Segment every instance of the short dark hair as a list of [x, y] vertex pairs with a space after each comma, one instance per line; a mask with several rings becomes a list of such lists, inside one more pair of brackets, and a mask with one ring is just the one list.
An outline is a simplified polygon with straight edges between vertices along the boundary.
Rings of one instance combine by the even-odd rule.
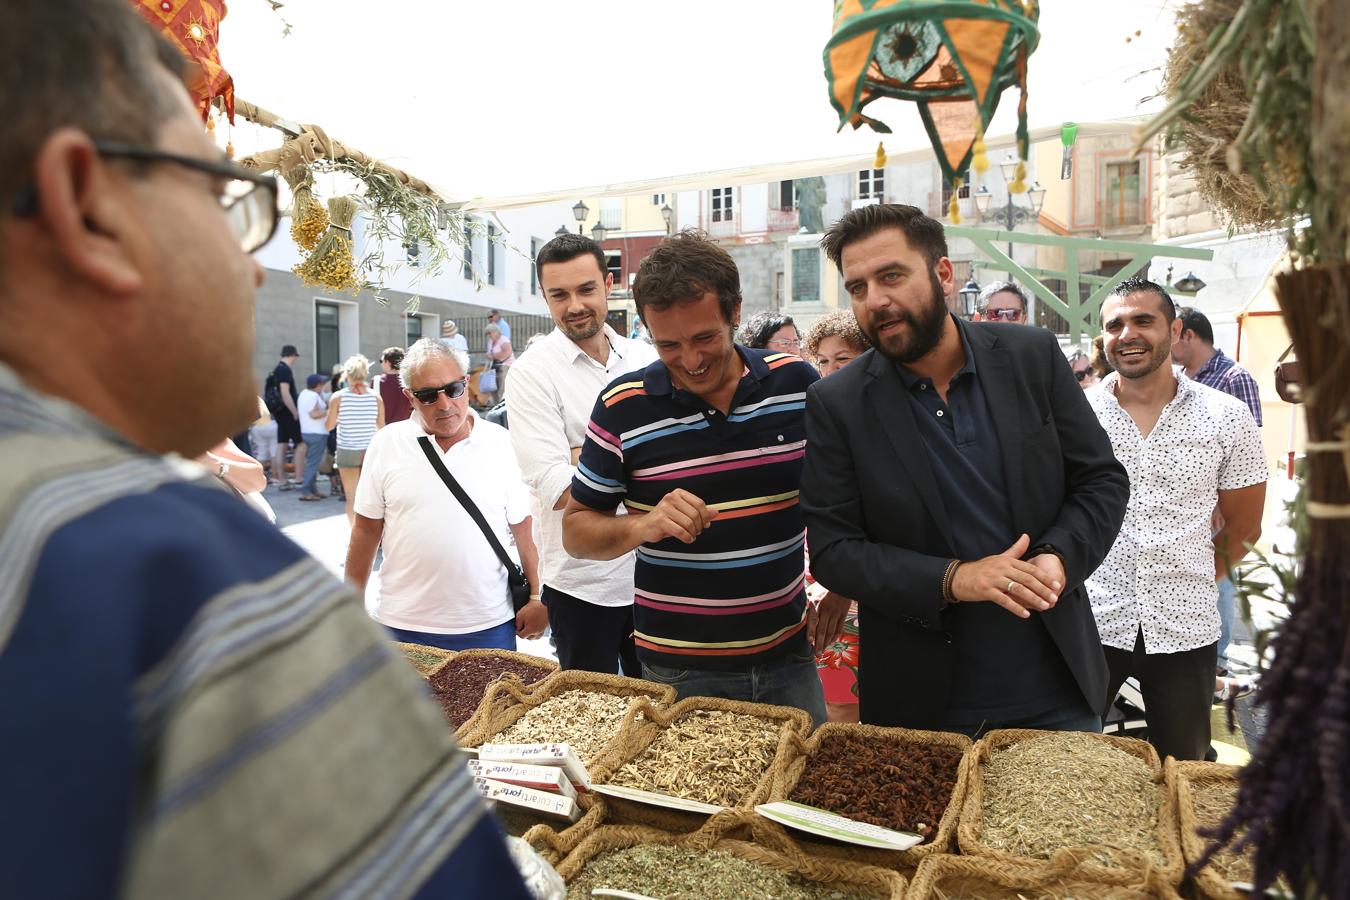
[[[178, 50], [143, 21], [124, 0], [10, 0], [5, 4], [0, 31], [0, 121], [5, 123], [0, 132], [0, 197], [9, 198], [31, 178], [33, 159], [50, 134], [61, 127], [77, 127], [92, 138], [148, 146], [156, 141], [161, 125], [171, 116], [177, 100], [162, 80], [161, 68], [182, 81], [188, 66]], [[0, 215], [7, 215], [8, 203], [0, 203]]]
[[706, 234], [695, 229], [685, 229], [661, 242], [640, 264], [631, 289], [639, 317], [644, 316], [646, 309], [664, 310], [677, 303], [696, 300], [709, 291], [717, 294], [723, 318], [730, 324], [742, 298], [738, 269], [729, 254]]
[[759, 312], [743, 322], [737, 334], [737, 340], [748, 348], [765, 349], [773, 334], [783, 327], [790, 326], [796, 327], [791, 316], [775, 312]]
[[405, 352], [403, 348], [395, 346], [384, 349], [381, 355], [381, 360], [389, 363], [392, 368], [396, 370], [400, 368]]
[[582, 255], [589, 254], [594, 257], [602, 277], [608, 272], [605, 254], [599, 244], [588, 236], [566, 233], [555, 237], [540, 248], [535, 259], [536, 272], [542, 280], [542, 271], [545, 264], [567, 262]]
[[294, 345], [287, 344], [282, 346], [280, 354], [282, 358], [299, 355], [297, 349]]
[[1136, 276], [1123, 281], [1112, 289], [1103, 301], [1103, 305], [1113, 297], [1123, 297], [1135, 292], [1149, 292], [1154, 293], [1162, 299], [1161, 307], [1167, 321], [1170, 324], [1177, 316], [1177, 308], [1169, 293], [1160, 285], [1147, 279]]
[[1182, 332], [1191, 331], [1204, 342], [1212, 346], [1214, 342], [1214, 335], [1212, 325], [1205, 315], [1193, 307], [1186, 306], [1177, 310], [1177, 315], [1183, 321]]
[[851, 210], [830, 226], [821, 240], [821, 246], [830, 260], [842, 271], [841, 260], [843, 249], [848, 245], [869, 237], [885, 229], [895, 228], [902, 232], [911, 246], [923, 253], [931, 270], [941, 258], [949, 254], [942, 224], [925, 214], [916, 207], [902, 204], [874, 204]]

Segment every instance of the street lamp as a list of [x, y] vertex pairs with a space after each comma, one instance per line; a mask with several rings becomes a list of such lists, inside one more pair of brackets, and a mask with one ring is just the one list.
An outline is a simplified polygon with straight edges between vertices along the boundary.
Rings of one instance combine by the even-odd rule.
[[606, 234], [606, 229], [601, 222], [597, 221], [597, 223], [592, 227], [591, 232], [594, 241], [598, 244], [604, 241]]
[[566, 235], [570, 233], [566, 226], [560, 226], [555, 232], [555, 236], [561, 236]]
[[958, 293], [962, 299], [966, 314], [971, 315], [975, 310], [979, 295], [981, 291], [981, 287], [972, 275], [964, 287], [961, 288]]
[[583, 224], [590, 210], [583, 201], [578, 201], [572, 208], [573, 213], [577, 224], [579, 236], [584, 234], [583, 228]]
[[1192, 272], [1188, 272], [1186, 276], [1176, 282], [1174, 286], [1180, 292], [1193, 295], [1197, 293], [1205, 287], [1206, 283]]
[[667, 203], [662, 206], [660, 211], [666, 227], [666, 232], [668, 236], [672, 233], [674, 211], [670, 205]]

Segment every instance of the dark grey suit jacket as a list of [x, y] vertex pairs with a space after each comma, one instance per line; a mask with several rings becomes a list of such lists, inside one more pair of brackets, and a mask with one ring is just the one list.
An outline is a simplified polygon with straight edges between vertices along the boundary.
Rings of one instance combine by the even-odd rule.
[[[859, 689], [863, 722], [921, 728], [936, 728], [947, 703], [955, 653], [942, 619], [941, 580], [953, 552], [952, 531], [963, 523], [950, 521], [917, 430], [908, 395], [892, 363], [872, 349], [844, 369], [810, 387], [807, 399], [807, 447], [801, 499], [807, 525], [812, 575], [827, 588], [858, 601], [860, 640]], [[1054, 336], [1040, 328], [1000, 323], [958, 323], [965, 330], [1003, 452], [1004, 472], [1015, 529], [1030, 535], [1032, 547], [1049, 543], [1063, 556], [1068, 582], [1055, 608], [1040, 614], [1092, 710], [1104, 709], [1107, 673], [1095, 622], [1083, 583], [1109, 552], [1124, 518], [1130, 483]]]

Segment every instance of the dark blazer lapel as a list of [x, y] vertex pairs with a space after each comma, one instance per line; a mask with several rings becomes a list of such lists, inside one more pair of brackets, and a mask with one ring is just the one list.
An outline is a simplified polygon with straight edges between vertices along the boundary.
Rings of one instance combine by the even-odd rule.
[[954, 544], [948, 516], [915, 421], [910, 402], [903, 385], [891, 362], [873, 349], [868, 365], [869, 378], [864, 391], [869, 413], [880, 422], [896, 454], [900, 459], [950, 549]]
[[1021, 419], [1024, 413], [1019, 401], [1012, 358], [1009, 350], [990, 329], [970, 325], [966, 330], [967, 339], [974, 355], [977, 372], [995, 427], [1002, 456], [1005, 482], [1014, 525], [1019, 533], [1026, 532], [1030, 526], [1024, 519], [1029, 509], [1025, 493], [1026, 478], [1022, 463], [1022, 434]]

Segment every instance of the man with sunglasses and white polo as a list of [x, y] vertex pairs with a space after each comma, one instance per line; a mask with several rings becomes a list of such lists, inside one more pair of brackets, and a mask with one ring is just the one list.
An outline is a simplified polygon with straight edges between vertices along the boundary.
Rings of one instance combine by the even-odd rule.
[[[373, 615], [397, 640], [455, 650], [482, 648], [515, 649], [517, 636], [532, 640], [543, 634], [548, 614], [539, 600], [538, 553], [532, 537], [529, 498], [507, 430], [480, 418], [467, 404], [467, 357], [441, 339], [423, 338], [407, 349], [398, 374], [413, 410], [410, 418], [379, 430], [368, 447], [354, 503], [355, 519], [346, 560], [346, 578], [364, 591], [378, 546], [383, 542], [384, 557]], [[430, 435], [445, 467], [476, 506], [503, 547], [514, 541], [530, 586], [530, 602], [514, 613], [505, 569], [474, 520], [440, 478], [418, 439]]]
[[[528, 897], [460, 761], [440, 711], [352, 591], [192, 460], [257, 417], [253, 315], [263, 269], [249, 256], [273, 235], [278, 221], [275, 179], [231, 163], [208, 136], [185, 87], [185, 59], [122, 0], [5, 0], [0, 25], [0, 268], [0, 719], [0, 893], [6, 898], [391, 896], [395, 897]], [[162, 378], [129, 377], [128, 363], [149, 358]]]
[[981, 292], [977, 302], [983, 321], [997, 321], [1018, 324], [1030, 324], [1027, 313], [1029, 305], [1027, 292], [1013, 281], [999, 281], [986, 286]]

